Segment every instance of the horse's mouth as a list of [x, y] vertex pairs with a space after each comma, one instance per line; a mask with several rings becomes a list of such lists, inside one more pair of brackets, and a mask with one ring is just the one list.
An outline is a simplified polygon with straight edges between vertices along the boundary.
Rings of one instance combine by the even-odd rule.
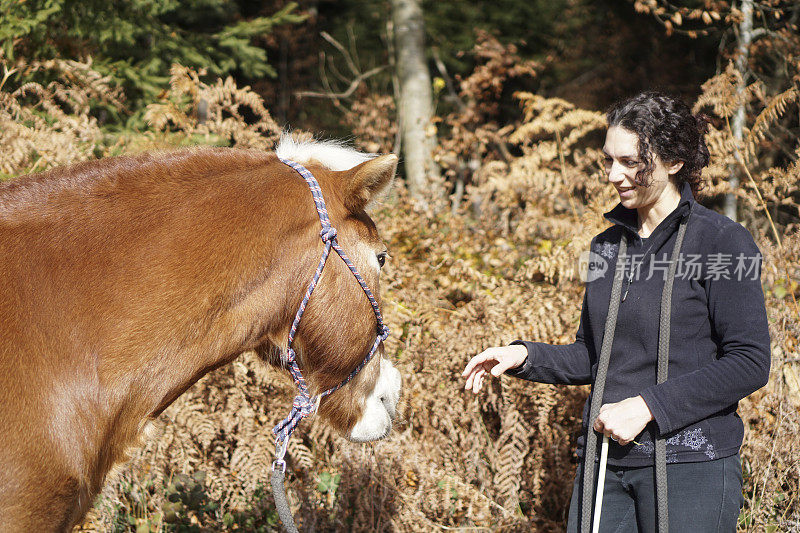
[[392, 428], [392, 423], [390, 421], [383, 432], [374, 435], [368, 436], [355, 436], [351, 433], [348, 439], [353, 442], [357, 442], [361, 443], [366, 442], [370, 442], [382, 440], [388, 437], [391, 432]]
[[372, 392], [365, 400], [363, 414], [353, 428], [349, 436], [350, 440], [358, 442], [363, 442], [382, 439], [388, 436], [392, 428], [392, 423], [397, 413], [397, 405], [400, 397], [401, 379], [399, 372], [388, 360], [382, 358], [380, 375]]

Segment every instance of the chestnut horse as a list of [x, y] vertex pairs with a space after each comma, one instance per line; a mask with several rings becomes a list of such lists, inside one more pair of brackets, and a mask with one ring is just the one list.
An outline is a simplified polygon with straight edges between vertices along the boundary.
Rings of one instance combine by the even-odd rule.
[[[194, 149], [98, 160], [18, 178], [0, 186], [0, 531], [40, 532], [67, 531], [80, 521], [113, 465], [126, 459], [126, 451], [140, 441], [144, 427], [202, 376], [252, 349], [269, 364], [284, 367], [288, 330], [321, 254], [320, 222], [307, 184], [274, 154], [221, 148]], [[378, 275], [387, 251], [364, 207], [390, 186], [398, 162], [395, 155], [372, 157], [333, 143], [298, 143], [284, 136], [276, 154], [305, 165], [318, 179], [341, 245], [378, 298]], [[313, 393], [338, 385], [364, 358], [376, 338], [376, 317], [362, 289], [336, 254], [330, 257], [293, 342], [303, 374]], [[382, 349], [348, 384], [322, 401], [318, 413], [352, 440], [383, 438], [390, 430], [400, 390], [400, 374], [382, 355]]]

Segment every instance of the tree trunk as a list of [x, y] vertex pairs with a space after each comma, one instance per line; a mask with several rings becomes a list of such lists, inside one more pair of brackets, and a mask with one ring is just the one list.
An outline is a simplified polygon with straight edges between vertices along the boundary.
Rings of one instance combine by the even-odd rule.
[[[737, 97], [742, 98], [746, 87], [748, 70], [749, 50], [752, 39], [753, 25], [753, 0], [742, 0], [741, 9], [743, 16], [739, 29], [736, 67], [741, 76], [741, 81], [737, 89]], [[733, 163], [729, 166], [730, 175], [729, 183], [732, 191], [726, 195], [724, 207], [725, 215], [736, 222], [737, 218], [737, 201], [736, 192], [739, 186], [741, 171], [741, 165], [744, 161]], [[731, 127], [734, 140], [741, 153], [745, 152], [742, 144], [745, 121], [745, 102], [743, 100], [732, 117]]]
[[399, 81], [399, 90], [398, 117], [401, 134], [406, 175], [409, 191], [414, 199], [423, 200], [427, 197], [442, 196], [439, 168], [433, 160], [432, 154], [436, 141], [433, 119], [431, 80], [425, 59], [424, 38], [424, 22], [419, 0], [392, 0], [392, 15], [396, 42], [397, 58], [397, 74]]

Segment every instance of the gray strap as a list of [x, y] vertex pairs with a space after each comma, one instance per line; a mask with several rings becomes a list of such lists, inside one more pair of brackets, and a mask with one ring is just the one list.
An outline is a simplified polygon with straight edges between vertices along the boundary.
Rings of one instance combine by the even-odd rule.
[[[627, 246], [627, 236], [624, 231], [620, 243], [614, 282], [612, 288], [606, 324], [596, 378], [593, 386], [588, 429], [584, 456], [583, 481], [583, 496], [581, 504], [581, 532], [587, 533], [591, 532], [593, 495], [597, 449], [597, 433], [593, 430], [592, 425], [600, 411], [618, 313]], [[671, 303], [673, 285], [680, 251], [685, 234], [689, 216], [687, 215], [680, 224], [662, 294], [659, 324], [659, 337], [657, 367], [657, 384], [666, 381], [668, 375]], [[666, 463], [666, 441], [661, 437], [655, 441], [655, 463], [658, 527], [659, 533], [669, 533]]]
[[617, 261], [611, 293], [605, 329], [595, 382], [593, 387], [590, 407], [589, 424], [586, 440], [584, 457], [582, 511], [581, 531], [586, 533], [591, 532], [593, 495], [597, 441], [597, 433], [593, 430], [592, 425], [600, 411], [607, 373], [621, 295], [621, 288], [625, 268], [627, 244], [627, 236], [624, 232], [620, 242]]
[[[663, 289], [660, 313], [657, 370], [657, 384], [665, 382], [668, 376], [670, 336], [671, 301], [675, 275], [680, 252], [688, 221], [688, 215], [680, 225], [673, 250], [666, 281]], [[658, 527], [659, 533], [667, 533], [669, 529], [667, 483], [666, 458], [666, 441], [662, 436], [655, 439], [655, 467]]]
[[292, 514], [287, 501], [284, 483], [285, 470], [282, 468], [273, 468], [271, 480], [272, 489], [276, 507], [280, 519], [287, 533], [299, 533], [294, 522]]

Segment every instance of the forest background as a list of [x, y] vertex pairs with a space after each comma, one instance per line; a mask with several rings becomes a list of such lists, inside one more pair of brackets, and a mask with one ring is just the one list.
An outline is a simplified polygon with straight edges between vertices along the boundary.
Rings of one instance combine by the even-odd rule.
[[[733, 216], [751, 231], [764, 256], [763, 282], [772, 336], [772, 370], [769, 385], [742, 402], [745, 504], [738, 523], [741, 531], [800, 531], [800, 382], [798, 282], [800, 272], [799, 177], [800, 6], [793, 1], [533, 0], [371, 0], [127, 0], [0, 0], [0, 178], [5, 179], [87, 159], [198, 144], [270, 148], [285, 127], [301, 134], [345, 139], [363, 150], [403, 154], [396, 190], [373, 214], [392, 252], [381, 288], [387, 320], [394, 333], [385, 346], [404, 376], [404, 393], [394, 436], [375, 444], [350, 444], [316, 420], [301, 426], [290, 443], [289, 496], [303, 531], [563, 531], [576, 462], [573, 452], [587, 390], [529, 383], [502, 377], [477, 398], [462, 391], [461, 370], [471, 354], [519, 338], [566, 344], [574, 338], [582, 292], [577, 258], [606, 223], [601, 215], [617, 202], [602, 173], [603, 110], [616, 99], [653, 87], [681, 96], [713, 120], [708, 140], [713, 157], [701, 203]], [[293, 394], [291, 380], [245, 356], [197, 383], [158, 419], [153, 436], [109, 482], [80, 529], [86, 531], [278, 531], [267, 480], [274, 447], [270, 429], [285, 413]]]

